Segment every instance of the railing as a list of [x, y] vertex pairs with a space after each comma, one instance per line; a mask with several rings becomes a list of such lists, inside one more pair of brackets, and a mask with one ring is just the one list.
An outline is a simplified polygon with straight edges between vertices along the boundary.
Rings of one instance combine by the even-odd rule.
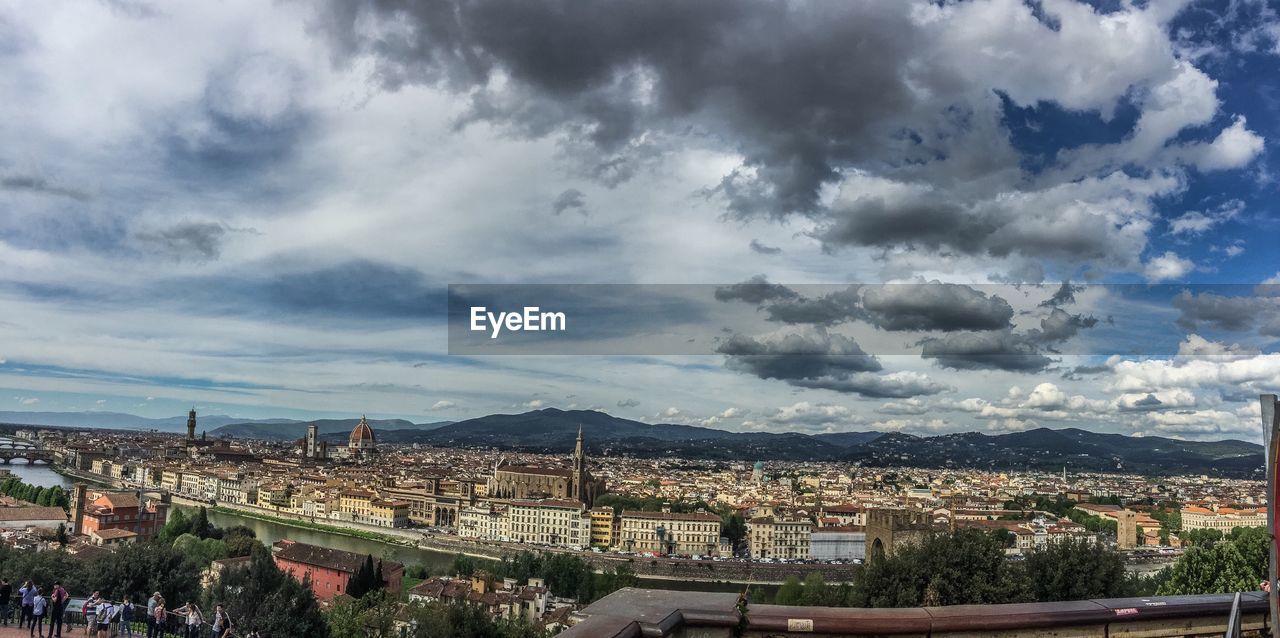
[[[63, 626], [87, 626], [88, 616], [82, 610], [86, 597], [72, 597], [62, 613]], [[159, 623], [162, 636], [184, 636], [188, 616], [177, 611], [165, 609], [165, 621]], [[147, 618], [147, 601], [134, 604], [133, 618], [128, 622], [131, 633], [137, 636], [146, 636], [148, 623]], [[15, 600], [10, 606], [9, 610], [11, 623], [16, 625], [21, 616], [21, 605]], [[200, 623], [200, 636], [211, 635], [212, 625], [207, 619]], [[123, 620], [116, 620], [110, 623], [111, 627], [117, 630], [116, 635], [126, 635]], [[44, 623], [46, 630], [51, 627], [52, 620], [46, 617]], [[233, 632], [224, 633], [224, 638], [234, 638], [237, 634]], [[112, 601], [112, 605], [120, 605], [123, 601]], [[95, 625], [100, 624], [95, 613]], [[206, 617], [212, 613], [202, 611]], [[242, 633], [247, 633], [248, 629], [244, 629]], [[48, 609], [52, 609], [51, 602]]]
[[[606, 596], [577, 614], [582, 620], [560, 636], [566, 638], [654, 638], [696, 636], [701, 638], [810, 636], [863, 636], [970, 637], [998, 635], [1002, 637], [1059, 635], [1088, 636], [1142, 635], [1151, 638], [1163, 637], [1223, 635], [1231, 623], [1235, 598], [1232, 594], [1089, 600], [1042, 603], [879, 609], [750, 605], [740, 614], [737, 594], [648, 590], [627, 588]], [[1255, 633], [1267, 627], [1268, 602], [1262, 591], [1239, 594], [1237, 631]]]

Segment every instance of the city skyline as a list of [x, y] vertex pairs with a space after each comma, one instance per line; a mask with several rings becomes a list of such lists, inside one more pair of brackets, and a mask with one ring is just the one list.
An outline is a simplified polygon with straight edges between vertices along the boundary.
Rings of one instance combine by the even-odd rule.
[[[1280, 390], [1279, 295], [1280, 271], [1268, 245], [1274, 220], [1280, 18], [1265, 2], [1151, 2], [1141, 6], [992, 0], [954, 4], [646, 4], [625, 15], [589, 1], [571, 16], [544, 6], [465, 6], [455, 20], [398, 4], [163, 6], [139, 1], [0, 7], [0, 87], [10, 96], [0, 112], [0, 349], [0, 411], [113, 411], [156, 417], [200, 411], [249, 418], [376, 415], [428, 422], [542, 408], [599, 409], [624, 418], [752, 431], [1008, 432], [1048, 426], [1189, 438], [1261, 440], [1257, 395]], [[444, 309], [449, 283], [781, 284], [777, 297], [734, 300], [743, 316], [766, 317], [840, 300], [794, 292], [809, 284], [949, 283], [906, 330], [900, 306], [861, 304], [839, 319], [781, 320], [709, 355], [449, 356]], [[1004, 366], [922, 354], [926, 338], [956, 350], [960, 333], [1026, 360]], [[1242, 285], [1235, 295], [1205, 287], [1148, 300], [1073, 284]], [[1159, 336], [1163, 353], [1125, 357], [1123, 340], [1095, 342], [1106, 324]], [[881, 354], [854, 365], [872, 332], [915, 344], [915, 354]], [[789, 339], [813, 353], [803, 370], [778, 365], [772, 347]], [[860, 334], [848, 319], [856, 314], [877, 330]], [[954, 329], [936, 318], [985, 319]]]

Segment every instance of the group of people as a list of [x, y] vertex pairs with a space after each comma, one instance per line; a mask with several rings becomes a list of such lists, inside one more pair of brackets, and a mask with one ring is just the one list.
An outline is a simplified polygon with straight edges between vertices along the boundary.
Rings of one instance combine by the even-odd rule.
[[[95, 591], [86, 601], [80, 610], [86, 625], [86, 635], [92, 638], [116, 638], [120, 636], [134, 637], [134, 623], [140, 620], [146, 623], [146, 638], [162, 638], [167, 635], [170, 615], [179, 619], [177, 634], [183, 638], [233, 638], [231, 619], [223, 605], [218, 604], [209, 618], [191, 601], [175, 609], [167, 609], [164, 597], [157, 591], [148, 599], [144, 616], [140, 605], [135, 605], [127, 595], [119, 602], [112, 601]], [[47, 595], [29, 579], [16, 592], [19, 609], [18, 628], [28, 627], [31, 637], [60, 638], [67, 609], [71, 597], [59, 582], [55, 582]], [[10, 624], [15, 594], [7, 578], [0, 578], [0, 624], [6, 627]], [[254, 628], [243, 638], [262, 638]]]
[[[70, 595], [62, 586], [60, 582], [55, 582], [47, 597], [37, 585], [28, 579], [17, 591], [18, 601], [20, 606], [18, 628], [28, 627], [30, 635], [46, 638], [46, 619], [48, 619], [48, 638], [61, 637], [65, 609], [70, 600]], [[9, 625], [14, 595], [12, 587], [7, 578], [0, 578], [0, 622], [5, 626]]]

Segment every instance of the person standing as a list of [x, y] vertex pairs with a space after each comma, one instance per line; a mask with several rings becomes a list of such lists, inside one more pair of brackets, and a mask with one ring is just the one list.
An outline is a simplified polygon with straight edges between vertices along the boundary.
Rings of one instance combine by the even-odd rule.
[[34, 603], [35, 592], [35, 588], [31, 581], [27, 580], [19, 591], [21, 603], [21, 613], [18, 628], [21, 629], [26, 622], [29, 622], [32, 617], [32, 607]]
[[196, 604], [189, 601], [184, 608], [186, 612], [179, 612], [186, 616], [185, 629], [185, 638], [199, 638], [200, 625], [202, 624], [203, 620], [201, 612]]
[[30, 625], [30, 635], [44, 638], [44, 622], [46, 614], [48, 610], [48, 600], [41, 594], [37, 588], [33, 586], [34, 592], [32, 599], [32, 619]]
[[12, 588], [7, 578], [0, 578], [0, 624], [7, 627], [10, 621], [10, 610], [12, 595]]
[[162, 634], [163, 615], [157, 618], [156, 607], [162, 607], [163, 601], [162, 596], [158, 590], [147, 600], [147, 613], [146, 617], [147, 631], [147, 638], [154, 638]]
[[231, 623], [229, 617], [222, 604], [217, 604], [214, 612], [212, 629], [213, 633], [213, 638], [223, 638], [226, 633], [231, 629]]
[[97, 630], [96, 615], [100, 596], [98, 591], [94, 591], [86, 601], [82, 608], [82, 612], [86, 625], [86, 635], [93, 635]]
[[107, 598], [103, 597], [98, 605], [96, 614], [97, 620], [97, 626], [94, 635], [100, 638], [109, 638], [110, 634], [110, 625], [114, 612], [114, 606]]
[[62, 586], [60, 581], [55, 581], [53, 589], [49, 598], [49, 634], [57, 638], [61, 637], [62, 630], [65, 612], [70, 599], [69, 593]]
[[133, 636], [131, 624], [134, 616], [134, 606], [129, 597], [125, 596], [119, 613], [120, 619], [120, 624], [119, 633], [132, 638]]

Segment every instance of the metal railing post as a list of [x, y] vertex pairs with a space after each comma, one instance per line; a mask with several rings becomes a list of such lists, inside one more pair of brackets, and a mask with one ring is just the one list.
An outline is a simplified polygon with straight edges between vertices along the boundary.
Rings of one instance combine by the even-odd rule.
[[1241, 593], [1236, 591], [1224, 638], [1241, 638], [1241, 611], [1240, 607], [1241, 599]]

